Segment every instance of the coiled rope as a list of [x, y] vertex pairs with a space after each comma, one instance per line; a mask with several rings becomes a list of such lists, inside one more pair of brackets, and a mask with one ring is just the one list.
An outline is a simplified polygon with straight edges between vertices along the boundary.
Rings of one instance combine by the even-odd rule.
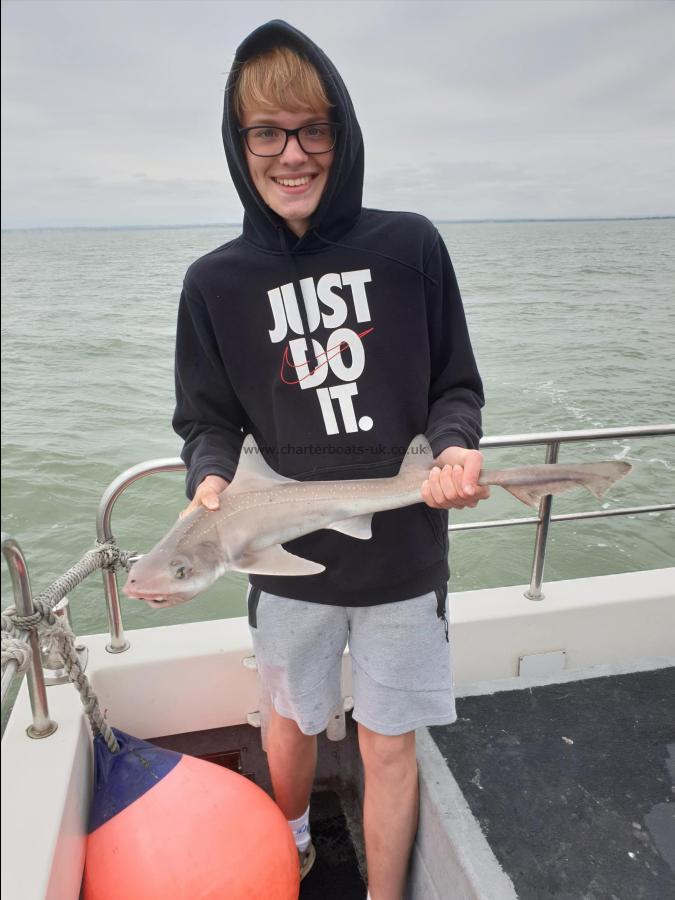
[[28, 668], [32, 658], [32, 650], [23, 637], [9, 637], [15, 627], [13, 623], [3, 612], [2, 617], [2, 653], [1, 658], [2, 670], [4, 670], [8, 662], [13, 659], [17, 661], [17, 674], [23, 674]]
[[65, 668], [69, 678], [78, 691], [94, 735], [100, 734], [111, 752], [118, 752], [119, 745], [100, 708], [99, 701], [83, 669], [75, 648], [75, 637], [65, 617], [55, 615], [54, 608], [70, 591], [99, 569], [129, 569], [132, 554], [121, 550], [113, 542], [97, 542], [97, 546], [88, 552], [73, 566], [33, 600], [35, 612], [29, 616], [20, 616], [14, 606], [7, 607], [2, 614], [2, 669], [12, 659], [16, 660], [19, 673], [26, 671], [30, 664], [32, 655], [30, 646], [26, 641], [26, 632], [36, 631], [45, 650], [50, 665], [54, 668]]

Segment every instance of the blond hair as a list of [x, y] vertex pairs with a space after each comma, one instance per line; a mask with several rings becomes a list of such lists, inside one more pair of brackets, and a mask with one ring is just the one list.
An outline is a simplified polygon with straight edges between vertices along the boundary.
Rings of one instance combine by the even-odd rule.
[[277, 47], [244, 61], [239, 70], [234, 87], [232, 102], [233, 111], [240, 121], [245, 110], [259, 110], [266, 112], [281, 110], [295, 112], [332, 106], [318, 72], [308, 60], [286, 47]]

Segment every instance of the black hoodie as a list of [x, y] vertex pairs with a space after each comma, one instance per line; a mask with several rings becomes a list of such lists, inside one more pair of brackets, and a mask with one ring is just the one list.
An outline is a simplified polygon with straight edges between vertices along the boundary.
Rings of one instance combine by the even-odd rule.
[[[193, 262], [186, 275], [179, 310], [177, 338], [175, 430], [184, 438], [188, 497], [208, 473], [232, 480], [244, 434], [252, 433], [270, 466], [285, 476], [306, 480], [370, 478], [395, 475], [409, 443], [416, 434], [425, 432], [436, 455], [449, 446], [478, 447], [483, 389], [470, 343], [458, 287], [447, 250], [434, 225], [419, 215], [362, 208], [363, 140], [349, 95], [332, 62], [306, 36], [282, 21], [272, 21], [255, 30], [238, 48], [226, 91], [222, 134], [230, 172], [245, 209], [242, 236]], [[266, 49], [286, 45], [310, 60], [322, 77], [340, 129], [327, 186], [307, 232], [298, 239], [261, 199], [250, 177], [230, 99], [238, 64]], [[251, 576], [252, 585], [282, 596], [337, 605], [364, 606], [407, 599], [442, 587], [448, 578], [447, 513], [419, 505], [374, 515], [372, 539], [361, 541], [331, 530], [322, 530], [283, 545], [293, 554], [325, 564], [326, 572], [309, 576]]]

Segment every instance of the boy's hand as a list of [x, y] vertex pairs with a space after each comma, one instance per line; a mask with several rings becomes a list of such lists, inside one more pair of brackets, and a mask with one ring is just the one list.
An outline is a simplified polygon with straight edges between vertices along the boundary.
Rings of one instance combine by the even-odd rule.
[[180, 520], [201, 506], [211, 510], [217, 510], [219, 507], [219, 494], [228, 487], [229, 482], [220, 476], [214, 475], [208, 475], [200, 483], [190, 504], [179, 515]]
[[453, 446], [445, 449], [436, 460], [427, 480], [423, 483], [421, 491], [422, 498], [430, 507], [438, 509], [460, 509], [468, 507], [474, 508], [480, 500], [485, 499], [490, 495], [490, 487], [477, 484], [483, 462], [483, 455], [480, 451]]

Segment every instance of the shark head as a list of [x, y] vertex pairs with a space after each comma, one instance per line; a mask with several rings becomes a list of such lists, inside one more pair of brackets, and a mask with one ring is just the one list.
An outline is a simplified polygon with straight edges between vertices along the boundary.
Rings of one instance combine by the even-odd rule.
[[198, 527], [209, 514], [206, 510], [198, 510], [176, 524], [160, 543], [133, 564], [123, 590], [126, 596], [144, 601], [153, 608], [167, 608], [187, 602], [207, 588], [229, 568], [223, 557], [223, 550], [214, 538], [205, 538]]

